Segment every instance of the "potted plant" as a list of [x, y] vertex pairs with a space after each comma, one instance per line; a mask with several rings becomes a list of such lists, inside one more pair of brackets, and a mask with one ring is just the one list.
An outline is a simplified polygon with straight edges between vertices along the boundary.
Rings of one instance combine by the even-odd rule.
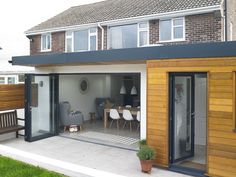
[[150, 147], [146, 144], [142, 144], [142, 146], [140, 143], [140, 148], [137, 154], [137, 155], [140, 160], [142, 171], [143, 172], [148, 173], [150, 174], [152, 169], [153, 161], [155, 158], [155, 150]]

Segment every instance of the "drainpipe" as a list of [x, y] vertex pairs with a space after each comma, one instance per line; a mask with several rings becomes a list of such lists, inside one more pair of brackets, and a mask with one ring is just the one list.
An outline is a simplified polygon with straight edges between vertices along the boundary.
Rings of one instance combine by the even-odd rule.
[[227, 20], [228, 16], [227, 11], [228, 11], [227, 2], [227, 0], [225, 0], [225, 7], [224, 11], [225, 17], [225, 41], [228, 41], [228, 18]]
[[98, 23], [98, 27], [102, 30], [102, 38], [101, 45], [102, 43], [101, 50], [104, 50], [104, 28], [100, 25], [102, 24]]

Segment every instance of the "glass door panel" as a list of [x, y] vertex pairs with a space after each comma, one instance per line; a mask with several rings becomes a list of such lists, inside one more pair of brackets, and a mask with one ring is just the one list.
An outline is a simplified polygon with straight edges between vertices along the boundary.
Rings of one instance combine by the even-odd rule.
[[27, 101], [28, 102], [26, 110], [27, 114], [28, 124], [26, 134], [26, 140], [29, 141], [33, 141], [41, 139], [55, 135], [56, 131], [56, 109], [55, 105], [57, 100], [56, 97], [55, 85], [57, 81], [57, 77], [56, 76], [48, 75], [28, 75], [28, 78], [26, 83], [28, 88]]
[[172, 145], [173, 150], [172, 154], [173, 158], [172, 156], [174, 162], [190, 157], [194, 155], [194, 124], [193, 120], [194, 112], [194, 87], [193, 85], [194, 81], [192, 76], [182, 76], [176, 75], [178, 76], [173, 76], [172, 91], [173, 92], [172, 101], [171, 99], [173, 109], [172, 110]]

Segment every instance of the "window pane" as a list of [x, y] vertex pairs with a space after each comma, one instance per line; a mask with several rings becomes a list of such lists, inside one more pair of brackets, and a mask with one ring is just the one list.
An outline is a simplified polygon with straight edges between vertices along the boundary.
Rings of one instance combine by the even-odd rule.
[[96, 50], [96, 36], [90, 36], [90, 48], [91, 52], [92, 50]]
[[88, 30], [81, 30], [83, 31], [78, 31], [74, 32], [74, 51], [83, 51], [88, 50]]
[[139, 23], [139, 28], [147, 28], [147, 23], [146, 22], [144, 23]]
[[90, 28], [90, 33], [96, 33], [96, 30], [98, 29], [94, 28]]
[[46, 44], [47, 42], [47, 49], [50, 49], [51, 47], [51, 42], [50, 44], [51, 38], [50, 40], [51, 36], [49, 35], [47, 35]]
[[129, 25], [121, 26], [111, 27], [109, 30], [109, 37], [110, 47], [111, 49], [126, 48], [130, 48], [137, 47], [137, 25], [135, 24], [131, 25]]
[[8, 77], [8, 84], [15, 84], [15, 78], [13, 77]]
[[139, 46], [142, 46], [147, 45], [147, 31], [141, 31], [139, 37]]
[[160, 21], [160, 40], [163, 41], [167, 40], [171, 40], [171, 20], [167, 20], [165, 21]]
[[25, 82], [25, 79], [24, 74], [20, 74], [22, 75], [18, 75], [18, 82]]
[[5, 78], [4, 77], [0, 77], [0, 84], [5, 84]]
[[182, 18], [180, 19], [174, 19], [173, 22], [174, 26], [181, 25], [183, 25], [183, 19]]
[[183, 37], [183, 27], [174, 27], [174, 39], [182, 39]]
[[72, 31], [67, 31], [66, 34], [67, 37], [71, 37], [72, 35]]
[[45, 50], [46, 50], [46, 36], [44, 34], [42, 37], [42, 49]]
[[67, 38], [66, 41], [66, 52], [72, 52], [72, 38]]

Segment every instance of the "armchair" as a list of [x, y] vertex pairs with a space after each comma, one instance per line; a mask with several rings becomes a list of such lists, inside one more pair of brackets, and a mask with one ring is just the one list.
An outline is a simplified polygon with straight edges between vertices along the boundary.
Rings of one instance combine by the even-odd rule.
[[66, 128], [66, 126], [75, 125], [80, 126], [80, 128], [81, 130], [84, 120], [83, 114], [79, 111], [73, 112], [71, 112], [71, 107], [70, 103], [66, 101], [67, 102], [63, 102], [59, 103], [59, 116], [61, 123], [62, 126], [64, 126], [64, 131]]

